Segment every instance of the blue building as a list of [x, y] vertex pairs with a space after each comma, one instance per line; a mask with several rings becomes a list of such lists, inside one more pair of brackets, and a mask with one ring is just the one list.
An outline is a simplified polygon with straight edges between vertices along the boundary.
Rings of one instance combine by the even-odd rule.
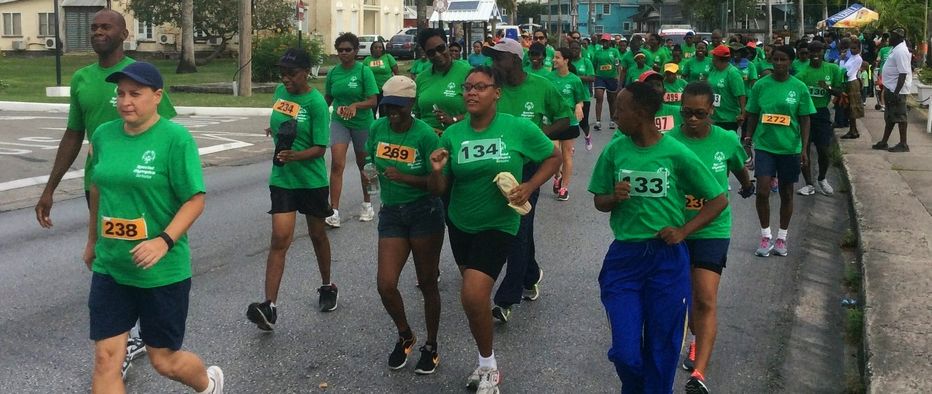
[[[634, 32], [643, 32], [656, 31], [661, 24], [680, 24], [685, 23], [678, 0], [667, 0], [658, 5], [652, 0], [584, 0], [576, 0], [577, 6], [574, 10], [571, 0], [547, 0], [550, 15], [541, 15], [539, 23], [547, 27], [548, 31], [555, 33], [562, 20], [563, 31], [568, 32], [572, 30], [572, 23], [575, 17], [577, 28], [583, 35], [588, 35], [602, 33], [618, 33], [627, 35]], [[590, 13], [590, 2], [593, 8]]]

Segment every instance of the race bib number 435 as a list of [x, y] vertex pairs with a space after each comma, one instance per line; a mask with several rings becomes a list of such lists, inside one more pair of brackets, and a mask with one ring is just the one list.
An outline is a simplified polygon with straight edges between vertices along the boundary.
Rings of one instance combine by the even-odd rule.
[[414, 148], [400, 145], [389, 144], [384, 142], [380, 142], [376, 151], [376, 157], [383, 159], [401, 162], [410, 164], [415, 162], [416, 152]]
[[291, 117], [297, 117], [301, 107], [296, 103], [282, 99], [278, 99], [273, 106], [274, 111], [282, 113]]
[[139, 241], [148, 239], [146, 222], [144, 218], [132, 219], [113, 218], [104, 216], [102, 220], [101, 236], [113, 239], [133, 241]]
[[762, 114], [762, 123], [767, 124], [780, 125], [784, 126], [788, 126], [791, 124], [791, 120], [790, 116], [778, 114]]
[[667, 173], [663, 172], [653, 172], [641, 171], [621, 170], [619, 173], [621, 182], [629, 182], [631, 186], [629, 196], [636, 197], [660, 198], [667, 196]]
[[502, 140], [498, 139], [486, 139], [467, 141], [463, 141], [460, 149], [457, 153], [457, 163], [462, 164], [478, 161], [501, 158], [503, 145]]

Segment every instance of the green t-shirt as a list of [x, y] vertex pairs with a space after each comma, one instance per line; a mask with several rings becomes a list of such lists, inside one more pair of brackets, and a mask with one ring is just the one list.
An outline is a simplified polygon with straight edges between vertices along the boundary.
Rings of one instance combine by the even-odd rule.
[[455, 226], [468, 233], [476, 233], [487, 230], [497, 230], [513, 235], [517, 234], [520, 217], [508, 204], [507, 200], [492, 180], [500, 172], [510, 172], [520, 184], [524, 164], [529, 161], [541, 162], [553, 153], [553, 144], [536, 125], [525, 119], [499, 112], [486, 130], [476, 131], [471, 128], [468, 120], [454, 124], [441, 136], [440, 145], [450, 152], [450, 156], [445, 173], [452, 176], [453, 181], [448, 212], [448, 217]]
[[[88, 141], [92, 139], [94, 133], [100, 125], [112, 120], [121, 119], [116, 107], [117, 97], [116, 91], [117, 85], [106, 81], [107, 76], [115, 72], [119, 71], [136, 60], [125, 56], [120, 62], [113, 66], [105, 68], [96, 63], [84, 67], [78, 70], [73, 74], [70, 84], [70, 103], [67, 124], [67, 129], [84, 132]], [[171, 119], [177, 115], [165, 88], [160, 104], [157, 110], [161, 117]], [[89, 191], [90, 179], [93, 174], [93, 165], [89, 155], [85, 162], [84, 189]]]
[[457, 62], [454, 62], [446, 73], [435, 73], [431, 66], [419, 75], [416, 80], [416, 100], [413, 110], [414, 115], [435, 129], [444, 130], [447, 126], [443, 125], [436, 117], [433, 111], [435, 105], [440, 110], [451, 116], [459, 116], [466, 113], [462, 85], [471, 69], [470, 65]]
[[593, 53], [593, 57], [592, 61], [596, 76], [602, 78], [618, 78], [618, 66], [623, 57], [616, 48], [609, 48], [599, 50]]
[[622, 69], [628, 70], [626, 76], [626, 81], [627, 81], [632, 69], [637, 68], [636, 62], [634, 56], [642, 52], [645, 56], [645, 67], [648, 69], [652, 69], [653, 56], [646, 53], [644, 48], [641, 48], [639, 52], [635, 52], [629, 49], [621, 58], [620, 65]]
[[574, 117], [572, 108], [566, 106], [560, 94], [551, 82], [546, 78], [532, 74], [527, 74], [526, 80], [519, 86], [502, 85], [502, 93], [497, 105], [497, 112], [509, 114], [530, 120], [541, 129], [544, 124], [545, 116], [551, 123], [558, 119]]
[[390, 54], [385, 53], [380, 58], [375, 59], [370, 55], [361, 62], [372, 71], [380, 91], [382, 86], [394, 75], [392, 70], [397, 64], [396, 59]]
[[684, 43], [680, 45], [683, 53], [683, 59], [690, 59], [694, 57], [695, 56], [696, 48], [695, 44], [693, 45], [688, 45]]
[[810, 61], [809, 60], [803, 61], [798, 60], [800, 59], [794, 59], [792, 62], [790, 71], [792, 76], [793, 75], [794, 75], [801, 72], [806, 68], [809, 66]]
[[[668, 133], [668, 135], [679, 141], [696, 154], [705, 167], [711, 171], [712, 175], [722, 190], [727, 190], [729, 173], [743, 170], [747, 156], [736, 133], [712, 125], [709, 135], [701, 139], [690, 138], [683, 133], [679, 127]], [[731, 235], [731, 225], [732, 221], [730, 205], [725, 208], [721, 214], [706, 226], [690, 235], [688, 239], [729, 239]], [[699, 212], [706, 200], [699, 199], [687, 194], [685, 210], [686, 220], [692, 220]]]
[[411, 128], [404, 132], [396, 132], [391, 128], [388, 117], [382, 117], [374, 122], [370, 130], [366, 146], [370, 162], [374, 162], [379, 173], [381, 189], [380, 194], [381, 200], [384, 205], [395, 205], [413, 202], [427, 196], [428, 192], [405, 183], [389, 180], [384, 174], [385, 169], [389, 167], [395, 167], [400, 173], [417, 176], [428, 176], [432, 169], [429, 160], [430, 154], [439, 147], [439, 138], [430, 125], [418, 119], [414, 119]]
[[[548, 78], [560, 94], [563, 100], [564, 104], [570, 108], [575, 112], [575, 108], [576, 104], [581, 102], [586, 101], [588, 94], [587, 90], [578, 76], [570, 72], [566, 76], [560, 77], [558, 71], [553, 71], [547, 76]], [[569, 117], [570, 122], [570, 126], [576, 126], [580, 124], [575, 115]]]
[[412, 62], [411, 66], [408, 71], [413, 75], [417, 76], [423, 71], [431, 68], [432, 64], [429, 60], [425, 59], [417, 59]]
[[891, 51], [892, 51], [893, 47], [888, 45], [880, 49], [879, 48], [878, 54], [879, 64], [879, 68], [881, 71], [886, 61], [889, 57]]
[[700, 61], [696, 56], [686, 61], [680, 73], [681, 73], [687, 82], [691, 82], [708, 79], [707, 78], [713, 67], [711, 58], [707, 56]]
[[94, 172], [91, 182], [100, 193], [97, 221], [98, 234], [92, 268], [94, 272], [111, 276], [119, 284], [143, 288], [151, 288], [173, 284], [191, 277], [191, 256], [186, 234], [175, 240], [175, 244], [158, 263], [148, 269], [139, 269], [133, 261], [130, 251], [142, 241], [156, 238], [168, 226], [183, 204], [205, 190], [197, 146], [188, 129], [163, 117], [143, 133], [133, 136], [124, 133], [124, 122], [120, 119], [101, 124], [92, 138]]
[[812, 100], [815, 108], [827, 108], [831, 100], [832, 96], [830, 92], [820, 86], [819, 82], [823, 81], [830, 87], [835, 89], [844, 90], [846, 85], [846, 78], [843, 70], [836, 64], [823, 61], [820, 67], [816, 68], [811, 65], [799, 73], [794, 76], [807, 85]]
[[665, 91], [664, 100], [665, 103], [674, 105], [679, 106], [681, 103], [681, 99], [682, 93], [688, 83], [683, 79], [678, 77], [674, 82], [670, 83], [664, 80], [664, 87]]
[[759, 79], [759, 76], [756, 65], [752, 62], [747, 62], [747, 67], [743, 68], [736, 66], [741, 74], [743, 79], [745, 83], [746, 90], [749, 90], [753, 85], [755, 81]]
[[[581, 77], [590, 76], [595, 76], [595, 69], [591, 61], [587, 57], [583, 57], [575, 61], [571, 62], [576, 69], [576, 75]], [[590, 90], [592, 85], [592, 83], [583, 82], [585, 88], [585, 99], [582, 101], [591, 101], [591, 94]]]
[[635, 64], [626, 68], [625, 82], [625, 86], [629, 85], [638, 80], [641, 74], [647, 71], [652, 70], [651, 66], [646, 63], [641, 67], [639, 67]]
[[[542, 64], [542, 68], [547, 71], [539, 72], [539, 75], [545, 75], [551, 71], [553, 67], [553, 58], [555, 53], [555, 49], [550, 45], [548, 44], [545, 49], [545, 53], [544, 58]], [[531, 68], [531, 62], [529, 54], [528, 48], [524, 48], [524, 56], [522, 64], [523, 68], [526, 70]]]
[[660, 46], [656, 51], [652, 51], [649, 47], [643, 48], [642, 47], [641, 52], [645, 54], [647, 58], [647, 62], [652, 66], [656, 65], [661, 68], [666, 64], [672, 60], [672, 54], [670, 50], [664, 46]]
[[756, 59], [756, 64], [758, 72], [762, 75], [765, 70], [773, 70], [773, 64], [761, 57]]
[[356, 61], [348, 70], [340, 65], [332, 67], [327, 74], [326, 83], [326, 95], [333, 98], [332, 104], [333, 110], [332, 119], [352, 130], [367, 130], [374, 120], [374, 114], [372, 109], [357, 109], [355, 117], [345, 121], [337, 112], [338, 107], [349, 105], [366, 100], [370, 96], [379, 94], [379, 87], [371, 69]]
[[542, 67], [538, 69], [534, 69], [534, 68], [530, 66], [526, 66], [522, 68], [526, 73], [531, 74], [533, 74], [544, 77], [547, 77], [552, 71], [546, 67]]
[[617, 203], [610, 216], [610, 225], [616, 239], [620, 241], [644, 241], [658, 238], [657, 233], [668, 226], [681, 227], [686, 223], [684, 205], [685, 195], [691, 195], [708, 200], [722, 194], [723, 190], [696, 155], [681, 143], [665, 135], [655, 145], [645, 148], [639, 147], [627, 136], [615, 138], [604, 148], [593, 169], [588, 189], [594, 195], [613, 195], [616, 182], [627, 180], [631, 185], [630, 199]]
[[[314, 89], [304, 94], [294, 95], [288, 92], [283, 85], [279, 84], [273, 96], [274, 103], [269, 122], [272, 133], [273, 142], [277, 144], [278, 140], [278, 133], [282, 123], [292, 119], [296, 119], [297, 129], [297, 134], [292, 146], [292, 151], [301, 151], [316, 146], [328, 147], [330, 140], [330, 114], [325, 100], [318, 90]], [[268, 185], [288, 189], [310, 189], [328, 187], [329, 181], [325, 157], [322, 156], [314, 159], [288, 162], [281, 166], [272, 166]], [[295, 108], [298, 112], [293, 116]]]
[[668, 104], [664, 103], [655, 115], [655, 124], [660, 132], [665, 133], [679, 127], [682, 123], [682, 117], [680, 113], [681, 107], [678, 105]]
[[780, 155], [799, 154], [803, 148], [800, 133], [799, 117], [811, 115], [816, 112], [806, 84], [791, 75], [787, 81], [781, 82], [776, 81], [771, 74], [759, 80], [752, 89], [747, 106], [747, 112], [759, 115], [758, 124], [752, 140], [756, 149]]
[[711, 118], [715, 123], [724, 122], [736, 122], [736, 118], [741, 112], [739, 97], [746, 96], [746, 92], [745, 83], [740, 71], [734, 66], [729, 64], [724, 70], [719, 70], [714, 67], [711, 68], [707, 80], [712, 87], [715, 94], [714, 103], [715, 110]]

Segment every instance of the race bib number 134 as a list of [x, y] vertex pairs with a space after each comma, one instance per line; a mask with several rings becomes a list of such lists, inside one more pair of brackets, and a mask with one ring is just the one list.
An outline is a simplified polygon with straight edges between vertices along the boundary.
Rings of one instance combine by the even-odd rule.
[[463, 142], [460, 149], [457, 153], [457, 162], [460, 164], [468, 163], [476, 161], [492, 159], [499, 159], [502, 155], [501, 151], [503, 147], [502, 141], [499, 137], [495, 139], [486, 139], [467, 141]]

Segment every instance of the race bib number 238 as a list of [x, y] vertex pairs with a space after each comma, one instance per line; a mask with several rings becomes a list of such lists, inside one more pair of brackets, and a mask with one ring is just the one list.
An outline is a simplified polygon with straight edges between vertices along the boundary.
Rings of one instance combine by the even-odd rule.
[[132, 219], [126, 219], [109, 217], [103, 216], [101, 222], [102, 226], [101, 231], [101, 236], [113, 239], [133, 241], [139, 241], [148, 239], [147, 228], [146, 223], [144, 218]]

